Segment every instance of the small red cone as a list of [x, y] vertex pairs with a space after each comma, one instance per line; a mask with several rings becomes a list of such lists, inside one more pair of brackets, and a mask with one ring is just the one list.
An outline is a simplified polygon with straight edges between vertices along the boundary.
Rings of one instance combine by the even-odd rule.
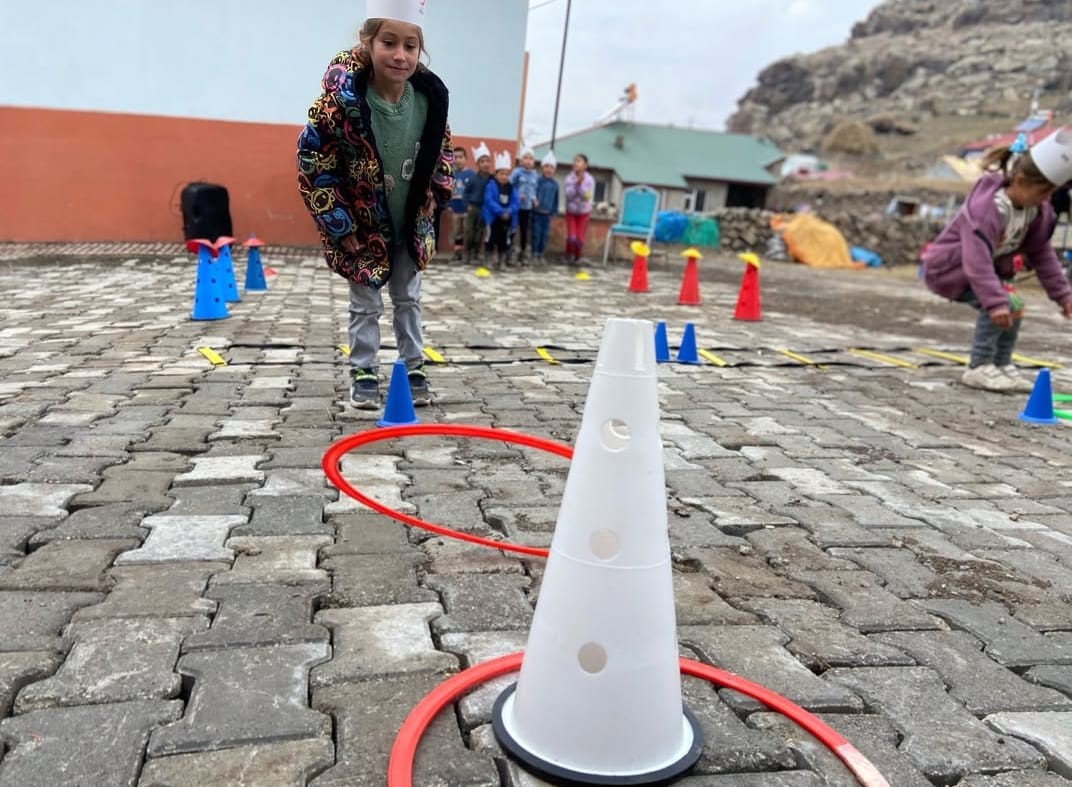
[[688, 248], [682, 254], [687, 260], [678, 299], [678, 305], [700, 305], [700, 298], [697, 260], [702, 258], [699, 252], [694, 248]]
[[647, 245], [640, 241], [635, 241], [630, 244], [630, 248], [634, 253], [634, 262], [631, 277], [628, 288], [629, 292], [645, 293], [649, 291], [647, 271], [647, 259], [650, 253], [650, 250]]
[[760, 260], [751, 252], [739, 255], [746, 264], [739, 291], [738, 299], [734, 315], [734, 320], [749, 321], [758, 321], [762, 319], [761, 314], [759, 279]]

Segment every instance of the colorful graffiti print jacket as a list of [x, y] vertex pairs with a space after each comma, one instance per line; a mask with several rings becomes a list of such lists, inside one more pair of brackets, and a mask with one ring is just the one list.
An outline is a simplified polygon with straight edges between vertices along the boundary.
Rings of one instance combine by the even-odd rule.
[[[322, 80], [323, 92], [309, 109], [308, 122], [298, 140], [297, 160], [299, 191], [318, 228], [329, 268], [348, 280], [379, 288], [387, 282], [391, 273], [391, 249], [396, 245], [389, 213], [382, 164], [372, 132], [371, 110], [366, 98], [370, 71], [361, 66], [356, 49], [339, 53], [332, 59]], [[408, 196], [402, 234], [419, 269], [423, 271], [435, 252], [434, 216], [437, 203], [446, 206], [451, 198], [453, 163], [452, 140], [447, 122], [448, 92], [441, 79], [421, 65], [409, 82], [428, 99], [427, 115]], [[359, 245], [356, 254], [344, 247], [343, 241], [352, 235]]]

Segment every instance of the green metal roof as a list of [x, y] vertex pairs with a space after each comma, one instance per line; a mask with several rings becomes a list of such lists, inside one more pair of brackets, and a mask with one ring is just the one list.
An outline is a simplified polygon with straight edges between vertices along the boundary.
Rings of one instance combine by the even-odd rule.
[[[561, 165], [570, 162], [576, 153], [586, 153], [592, 168], [614, 170], [624, 183], [681, 188], [686, 187], [686, 178], [768, 185], [773, 185], [778, 179], [764, 168], [783, 159], [785, 155], [770, 142], [746, 135], [618, 121], [560, 137], [554, 146]], [[537, 160], [547, 153], [548, 144], [535, 147]]]

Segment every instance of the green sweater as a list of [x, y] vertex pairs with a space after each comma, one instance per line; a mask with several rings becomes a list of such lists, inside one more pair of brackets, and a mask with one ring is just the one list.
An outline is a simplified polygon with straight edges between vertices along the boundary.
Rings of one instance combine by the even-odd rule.
[[414, 91], [408, 80], [401, 98], [396, 105], [386, 101], [370, 86], [366, 97], [371, 108], [371, 123], [376, 145], [382, 159], [390, 214], [396, 243], [400, 237], [404, 219], [404, 213], [417, 154], [428, 108], [427, 98], [423, 94]]

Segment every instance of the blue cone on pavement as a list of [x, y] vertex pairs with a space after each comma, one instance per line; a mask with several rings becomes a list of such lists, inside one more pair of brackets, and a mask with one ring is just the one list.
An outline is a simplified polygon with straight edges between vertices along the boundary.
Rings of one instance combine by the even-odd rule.
[[194, 302], [191, 316], [193, 320], [214, 320], [223, 319], [229, 316], [223, 289], [223, 283], [220, 275], [222, 268], [212, 260], [211, 247], [206, 245], [198, 245], [198, 262], [196, 276]]
[[394, 363], [383, 417], [376, 423], [380, 427], [410, 425], [419, 423], [414, 407], [411, 391], [409, 385], [407, 368], [404, 360], [399, 359]]
[[695, 335], [695, 331], [693, 323], [686, 323], [683, 336], [677, 357], [677, 363], [694, 364], [700, 364], [697, 348]]
[[252, 237], [246, 244], [247, 248], [247, 259], [244, 289], [248, 292], [263, 292], [268, 290], [261, 260], [260, 253], [261, 241]]
[[670, 361], [670, 355], [668, 341], [666, 321], [658, 321], [655, 331], [655, 359], [657, 363], [664, 363]]
[[216, 244], [219, 250], [219, 260], [222, 267], [222, 278], [225, 298], [228, 303], [241, 301], [238, 291], [231, 252], [231, 244], [234, 238], [226, 237], [217, 238]]
[[1024, 409], [1019, 415], [1020, 420], [1030, 423], [1043, 424], [1057, 424], [1059, 420], [1054, 413], [1052, 389], [1049, 368], [1042, 368], [1038, 373], [1034, 386]]

